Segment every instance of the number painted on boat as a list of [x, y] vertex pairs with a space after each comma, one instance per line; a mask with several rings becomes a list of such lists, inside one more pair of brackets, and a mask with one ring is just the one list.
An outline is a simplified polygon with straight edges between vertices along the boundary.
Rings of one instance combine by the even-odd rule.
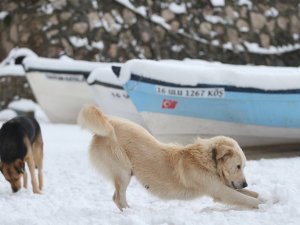
[[75, 74], [74, 75], [70, 74], [58, 74], [50, 73], [46, 73], [46, 77], [49, 79], [56, 80], [64, 81], [77, 82], [84, 82], [85, 80], [83, 75], [79, 75]]
[[161, 94], [159, 95], [176, 96], [181, 97], [200, 98], [223, 98], [225, 95], [225, 89], [223, 88], [173, 88], [171, 87], [159, 86], [157, 84], [156, 89], [156, 93]]

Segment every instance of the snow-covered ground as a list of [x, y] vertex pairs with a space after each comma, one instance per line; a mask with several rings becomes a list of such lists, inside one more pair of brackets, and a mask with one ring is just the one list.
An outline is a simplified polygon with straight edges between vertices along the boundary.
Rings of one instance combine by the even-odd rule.
[[44, 169], [45, 187], [42, 195], [32, 194], [31, 184], [27, 190], [22, 189], [16, 194], [11, 193], [10, 186], [0, 174], [0, 225], [7, 225], [63, 225], [72, 224], [131, 225], [138, 225], [151, 224], [156, 225], [231, 224], [256, 224], [270, 224], [275, 225], [300, 224], [300, 177], [297, 173], [300, 169], [300, 158], [252, 161], [248, 162], [245, 170], [250, 188], [261, 193], [261, 198], [265, 199], [266, 203], [256, 210], [242, 210], [237, 208], [214, 203], [210, 198], [201, 198], [191, 201], [163, 201], [149, 194], [134, 178], [127, 191], [127, 197], [131, 208], [121, 212], [117, 209], [112, 200], [113, 189], [111, 184], [97, 173], [91, 166], [88, 159], [88, 146], [92, 135], [75, 125], [71, 125], [42, 123], [42, 129], [44, 140]]

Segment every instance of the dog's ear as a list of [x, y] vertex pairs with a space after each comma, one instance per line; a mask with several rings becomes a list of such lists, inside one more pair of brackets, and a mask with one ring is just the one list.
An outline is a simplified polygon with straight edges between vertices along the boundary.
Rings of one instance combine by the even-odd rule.
[[233, 151], [231, 147], [226, 145], [221, 145], [213, 149], [213, 157], [217, 162], [217, 160], [221, 160], [221, 159], [225, 160], [229, 157], [233, 155]]
[[25, 172], [25, 165], [24, 161], [20, 160], [22, 159], [17, 159], [14, 163], [14, 167], [19, 174], [23, 173], [22, 174]]

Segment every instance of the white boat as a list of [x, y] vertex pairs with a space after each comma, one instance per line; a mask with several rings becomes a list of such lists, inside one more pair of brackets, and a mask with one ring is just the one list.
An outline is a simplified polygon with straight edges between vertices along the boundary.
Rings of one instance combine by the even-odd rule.
[[96, 104], [92, 93], [91, 89], [86, 82], [86, 78], [92, 70], [98, 67], [104, 66], [108, 67], [109, 63], [88, 62], [87, 61], [75, 60], [69, 58], [57, 59], [53, 59], [38, 57], [26, 57], [22, 63], [26, 72], [26, 76], [38, 102], [49, 118], [51, 122], [60, 123], [75, 123], [79, 111], [84, 104]]
[[234, 138], [243, 146], [249, 147], [285, 144], [300, 144], [300, 68], [256, 66], [243, 66], [208, 63], [197, 64], [181, 62], [161, 62], [146, 60], [131, 60], [123, 65], [120, 73], [119, 80], [142, 116], [151, 132], [162, 141], [185, 143], [190, 143], [197, 137], [209, 137], [217, 135], [226, 135]]
[[[99, 67], [93, 70], [88, 77], [87, 81], [91, 88], [92, 88], [97, 105], [101, 107], [101, 108], [105, 113], [110, 115], [122, 117], [128, 119], [137, 123], [145, 127], [146, 126], [141, 116], [136, 109], [134, 105], [126, 92], [121, 85], [120, 82], [115, 75], [112, 69], [118, 67], [114, 67], [108, 66], [110, 67]], [[121, 64], [114, 64], [119, 66]]]

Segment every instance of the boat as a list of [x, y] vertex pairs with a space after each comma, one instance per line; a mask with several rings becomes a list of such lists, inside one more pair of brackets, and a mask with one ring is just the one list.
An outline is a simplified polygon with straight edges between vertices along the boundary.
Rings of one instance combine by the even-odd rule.
[[198, 64], [194, 62], [173, 61], [131, 60], [122, 65], [118, 78], [147, 125], [152, 134], [162, 141], [185, 144], [190, 143], [198, 137], [210, 137], [218, 135], [228, 136], [237, 140], [243, 147], [252, 148], [265, 146], [296, 145], [300, 144], [300, 68], [232, 65], [206, 62]]
[[103, 112], [110, 115], [122, 117], [128, 119], [141, 125], [145, 127], [146, 126], [140, 114], [139, 114], [127, 93], [123, 88], [115, 74], [113, 71], [114, 69], [116, 73], [119, 73], [120, 64], [115, 64], [114, 66], [108, 67], [99, 67], [93, 70], [89, 75], [87, 79], [87, 82], [90, 86], [93, 92], [97, 105], [101, 108]]
[[54, 59], [39, 57], [26, 57], [22, 62], [23, 67], [25, 68], [26, 76], [36, 98], [38, 102], [48, 117], [51, 122], [58, 123], [76, 123], [77, 114], [84, 104], [96, 104], [92, 91], [86, 81], [86, 79], [92, 70], [98, 67], [111, 67], [110, 63], [91, 62], [79, 60], [74, 60], [67, 57], [63, 57], [59, 59]]

